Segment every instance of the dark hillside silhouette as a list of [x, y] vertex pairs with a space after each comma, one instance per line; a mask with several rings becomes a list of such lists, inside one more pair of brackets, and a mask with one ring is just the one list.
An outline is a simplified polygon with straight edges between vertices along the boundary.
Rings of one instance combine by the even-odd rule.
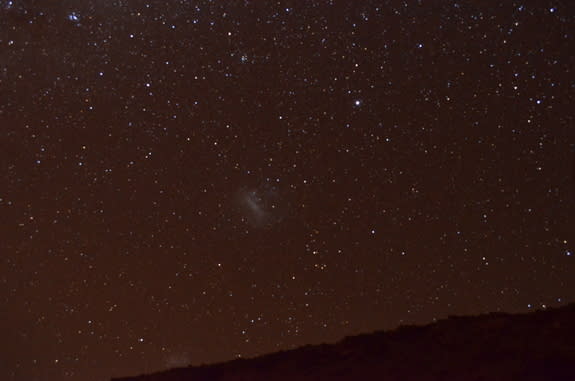
[[563, 307], [524, 314], [494, 313], [470, 317], [451, 317], [426, 326], [403, 326], [393, 331], [368, 334], [346, 338], [335, 344], [304, 347], [245, 360], [235, 360], [224, 363], [176, 369], [149, 375], [114, 379], [118, 381], [221, 381], [346, 380], [426, 381], [431, 380], [485, 381], [504, 380], [555, 380], [559, 381], [575, 380], [575, 303]]

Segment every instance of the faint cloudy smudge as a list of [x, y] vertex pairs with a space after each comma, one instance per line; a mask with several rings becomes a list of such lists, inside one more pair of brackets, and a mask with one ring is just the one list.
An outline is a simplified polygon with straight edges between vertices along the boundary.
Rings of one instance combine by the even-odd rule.
[[253, 228], [261, 229], [262, 228], [268, 228], [282, 220], [283, 215], [281, 205], [281, 201], [278, 189], [274, 186], [264, 186], [256, 188], [243, 188], [238, 191], [236, 197], [236, 202], [240, 209], [243, 219]]
[[191, 360], [189, 354], [187, 353], [173, 353], [168, 356], [165, 360], [165, 365], [169, 368], [185, 367], [191, 364]]

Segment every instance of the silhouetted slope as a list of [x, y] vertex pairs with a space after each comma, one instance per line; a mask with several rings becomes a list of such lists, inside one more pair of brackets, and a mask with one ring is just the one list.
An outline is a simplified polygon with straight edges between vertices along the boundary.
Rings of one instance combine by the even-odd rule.
[[425, 326], [404, 326], [389, 332], [379, 332], [347, 338], [335, 344], [329, 345], [309, 346], [246, 360], [236, 360], [219, 364], [177, 369], [144, 376], [115, 379], [125, 381], [209, 381], [234, 380], [266, 381], [299, 380], [354, 380], [375, 379], [391, 381], [402, 380], [456, 380], [461, 381], [486, 380], [575, 380], [575, 303], [561, 308], [524, 314], [511, 314], [495, 313], [473, 317], [453, 317]]

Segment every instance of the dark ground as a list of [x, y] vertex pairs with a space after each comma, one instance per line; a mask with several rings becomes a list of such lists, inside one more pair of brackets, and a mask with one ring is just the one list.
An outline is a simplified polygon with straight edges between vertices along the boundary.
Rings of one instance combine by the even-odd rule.
[[510, 314], [498, 313], [469, 317], [451, 317], [426, 326], [404, 326], [389, 332], [378, 332], [348, 338], [331, 345], [308, 346], [293, 350], [276, 353], [252, 359], [241, 359], [219, 364], [176, 369], [150, 375], [117, 379], [122, 381], [261, 380], [355, 380], [369, 379], [396, 380], [562, 380], [575, 380], [575, 303], [564, 307], [525, 314]]

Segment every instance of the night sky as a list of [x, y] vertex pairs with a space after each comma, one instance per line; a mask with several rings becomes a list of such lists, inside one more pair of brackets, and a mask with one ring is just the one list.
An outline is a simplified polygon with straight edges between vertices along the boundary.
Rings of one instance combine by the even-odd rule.
[[123, 0], [0, 0], [0, 379], [13, 381], [54, 380], [104, 381], [112, 376], [133, 375], [179, 366], [248, 357], [312, 343], [333, 342], [346, 336], [413, 323], [424, 324], [449, 315], [497, 311], [522, 312], [575, 302], [575, 54], [575, 1], [407, 0], [363, 1], [323, 0], [263, 1]]

